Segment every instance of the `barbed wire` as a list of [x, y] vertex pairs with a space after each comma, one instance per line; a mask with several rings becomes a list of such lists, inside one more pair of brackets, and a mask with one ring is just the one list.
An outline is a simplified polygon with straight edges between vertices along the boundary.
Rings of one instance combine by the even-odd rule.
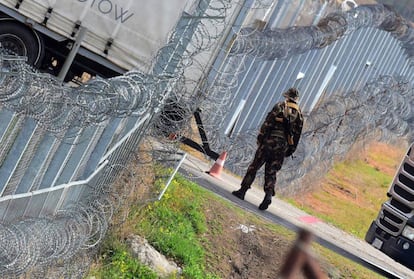
[[[414, 103], [414, 91], [410, 82], [403, 77], [386, 75], [371, 80], [360, 90], [349, 92], [338, 92], [327, 97], [306, 117], [302, 135], [298, 148], [293, 157], [286, 158], [282, 169], [278, 174], [277, 192], [290, 195], [307, 189], [309, 185], [306, 181], [315, 181], [323, 176], [333, 165], [335, 161], [343, 159], [355, 143], [367, 143], [373, 139], [384, 142], [392, 142], [398, 139], [404, 139], [408, 142], [414, 140], [413, 127], [414, 113], [413, 109]], [[225, 147], [229, 155], [226, 161], [226, 167], [242, 177], [250, 162], [256, 148], [257, 129], [244, 132], [245, 133], [234, 138], [223, 137], [216, 133], [215, 144]], [[257, 183], [263, 183], [263, 170], [260, 170]]]
[[[133, 70], [124, 75], [107, 80], [96, 78], [77, 88], [64, 87], [54, 77], [37, 72], [24, 63], [24, 59], [9, 55], [4, 49], [0, 59], [0, 105], [22, 116], [32, 118], [47, 132], [59, 137], [71, 129], [77, 130], [92, 125], [98, 125], [113, 117], [139, 116], [148, 111], [154, 116], [148, 128], [142, 131], [148, 138], [155, 137], [163, 146], [161, 152], [158, 146], [146, 142], [150, 155], [139, 157], [138, 168], [160, 162], [167, 166], [172, 161], [170, 157], [177, 153], [179, 142], [166, 137], [171, 131], [178, 134], [191, 133], [189, 122], [195, 109], [202, 100], [200, 92], [200, 77], [206, 70], [203, 54], [214, 50], [229, 21], [229, 10], [240, 4], [226, 0], [200, 1], [201, 13], [190, 16], [186, 25], [171, 34], [169, 44], [160, 49], [153, 62], [154, 67], [150, 73], [141, 73]], [[132, 190], [125, 186], [114, 189], [111, 185], [97, 183], [89, 185], [91, 194], [69, 208], [60, 211], [57, 215], [40, 218], [26, 218], [20, 221], [0, 225], [0, 273], [2, 278], [26, 277], [30, 278], [80, 278], [87, 272], [91, 260], [111, 224], [112, 217], [121, 207], [125, 207], [126, 199]], [[113, 163], [104, 170], [103, 176], [115, 176], [122, 170], [128, 170], [126, 161]], [[182, 40], [179, 34], [186, 34], [187, 30], [192, 30], [191, 40]], [[147, 202], [154, 199], [148, 197]]]
[[[246, 130], [239, 134], [228, 137], [223, 134], [228, 108], [237, 106], [232, 96], [240, 91], [239, 77], [254, 59], [283, 59], [318, 46], [322, 47], [362, 27], [373, 26], [390, 32], [401, 40], [407, 52], [411, 51], [411, 37], [412, 31], [407, 22], [388, 7], [381, 5], [368, 5], [352, 11], [331, 13], [321, 20], [318, 26], [295, 27], [284, 29], [259, 31], [251, 28], [244, 28], [236, 37], [229, 55], [226, 59], [225, 67], [214, 69], [217, 74], [206, 90], [209, 94], [208, 100], [202, 104], [201, 110], [207, 112], [208, 116], [204, 124], [212, 149], [227, 150], [226, 168], [243, 177], [256, 149], [256, 137], [258, 129]], [[305, 131], [294, 159], [287, 158], [283, 168], [278, 177], [278, 189], [281, 193], [290, 194], [307, 187], [302, 185], [304, 174], [323, 175], [332, 165], [333, 160], [339, 158], [357, 141], [369, 136], [386, 141], [401, 137], [410, 137], [411, 102], [404, 102], [402, 97], [412, 98], [411, 84], [402, 77], [384, 76], [373, 80], [360, 91], [350, 92], [337, 92], [325, 103], [323, 113], [307, 115], [305, 121]], [[302, 41], [310, 40], [309, 45], [302, 48]], [[256, 183], [262, 184], [263, 172]], [[367, 125], [364, 131], [359, 125]], [[403, 110], [406, 114], [394, 113]], [[366, 96], [372, 96], [369, 103]], [[245, 29], [249, 36], [243, 35]]]
[[[124, 117], [130, 115], [140, 115], [150, 110], [154, 117], [145, 133], [147, 137], [157, 140], [142, 143], [150, 155], [135, 154], [138, 168], [158, 162], [169, 162], [170, 156], [178, 151], [180, 137], [195, 135], [191, 120], [194, 110], [200, 108], [224, 122], [224, 116], [234, 90], [239, 87], [237, 75], [245, 71], [249, 58], [243, 54], [243, 63], [237, 56], [231, 57], [227, 66], [219, 69], [213, 68], [219, 78], [213, 81], [199, 80], [210, 70], [205, 63], [205, 54], [224, 50], [215, 48], [226, 30], [232, 9], [239, 5], [244, 5], [244, 1], [214, 0], [199, 3], [208, 7], [203, 14], [188, 18], [188, 22], [193, 28], [194, 35], [191, 40], [180, 40], [179, 34], [185, 34], [188, 25], [172, 33], [170, 43], [161, 49], [150, 64], [155, 66], [150, 73], [129, 72], [125, 75], [108, 80], [96, 79], [78, 88], [64, 88], [50, 76], [38, 73], [13, 58], [3, 55], [0, 66], [0, 104], [21, 115], [34, 118], [46, 131], [56, 134], [72, 129], [99, 124], [111, 117]], [[112, 216], [120, 207], [125, 207], [126, 197], [132, 190], [125, 187], [114, 188], [109, 184], [91, 186], [91, 198], [82, 201], [54, 216], [39, 218], [29, 218], [9, 224], [0, 224], [0, 273], [2, 277], [34, 276], [33, 278], [81, 278], [87, 270], [93, 254], [111, 225]], [[294, 159], [287, 159], [284, 167], [287, 171], [280, 172], [278, 183], [285, 192], [301, 188], [301, 179], [308, 174], [321, 174], [329, 168], [335, 158], [343, 156], [355, 140], [367, 137], [379, 129], [383, 140], [388, 140], [396, 135], [403, 137], [411, 137], [410, 128], [412, 117], [411, 104], [403, 103], [404, 99], [412, 99], [412, 88], [404, 78], [385, 76], [371, 82], [361, 91], [333, 95], [306, 118], [304, 133]], [[233, 139], [222, 136], [219, 131], [223, 123], [210, 123], [204, 127], [209, 134], [210, 144], [227, 150], [230, 155], [225, 165], [235, 173], [242, 175], [254, 152], [256, 131], [252, 130]], [[127, 166], [127, 161], [111, 163], [105, 173], [113, 176], [125, 169], [135, 179], [141, 180]], [[254, 1], [254, 8], [270, 8], [271, 1]], [[161, 151], [155, 142], [164, 146]], [[363, 104], [372, 104], [364, 110]], [[398, 112], [397, 108], [404, 108], [404, 112]], [[172, 49], [183, 51], [172, 53]]]
[[130, 72], [118, 77], [107, 79], [95, 78], [83, 86], [75, 87], [62, 86], [61, 82], [49, 75], [37, 72], [25, 63], [24, 59], [19, 59], [14, 56], [0, 56], [0, 63], [1, 70], [0, 77], [0, 103], [8, 109], [26, 117], [34, 118], [41, 127], [50, 132], [57, 134], [75, 128], [80, 128], [98, 124], [113, 117], [141, 116], [159, 103], [155, 103], [159, 92], [174, 89], [167, 87], [174, 83], [172, 77], [156, 76], [134, 72]]
[[345, 12], [334, 12], [329, 14], [318, 22], [316, 25], [308, 26], [295, 26], [284, 29], [269, 29], [261, 30], [251, 27], [242, 28], [238, 34], [234, 38], [230, 52], [231, 55], [250, 55], [265, 60], [284, 59], [314, 49], [319, 49], [327, 46], [346, 35], [361, 28], [368, 27], [378, 28], [385, 31], [389, 32], [401, 42], [409, 57], [412, 57], [414, 53], [414, 32], [409, 22], [402, 17], [389, 6], [381, 4], [373, 5], [361, 5], [355, 8]]

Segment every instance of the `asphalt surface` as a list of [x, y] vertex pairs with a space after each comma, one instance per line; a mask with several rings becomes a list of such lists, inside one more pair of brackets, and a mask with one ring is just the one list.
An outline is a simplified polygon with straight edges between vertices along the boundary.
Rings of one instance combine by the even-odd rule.
[[214, 177], [207, 173], [215, 162], [206, 162], [188, 154], [180, 167], [179, 172], [198, 184], [246, 210], [262, 217], [270, 221], [283, 226], [295, 232], [301, 229], [305, 229], [311, 232], [315, 237], [315, 241], [327, 248], [374, 271], [387, 278], [395, 278], [414, 279], [414, 272], [395, 261], [363, 240], [357, 238], [335, 227], [320, 220], [281, 200], [274, 197], [269, 207], [266, 211], [262, 211], [258, 210], [258, 206], [261, 202], [264, 196], [264, 192], [256, 186], [251, 188], [247, 193], [244, 202], [231, 194], [232, 191], [239, 189], [241, 179], [227, 172], [224, 163], [224, 168], [220, 173], [218, 177]]

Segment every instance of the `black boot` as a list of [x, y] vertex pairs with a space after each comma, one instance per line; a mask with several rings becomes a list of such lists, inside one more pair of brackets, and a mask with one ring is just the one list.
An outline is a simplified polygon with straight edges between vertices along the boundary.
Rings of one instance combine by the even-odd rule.
[[241, 187], [239, 190], [235, 191], [232, 192], [232, 194], [242, 200], [244, 200], [245, 196], [246, 193], [249, 188], [245, 187]]
[[266, 193], [266, 194], [262, 202], [259, 206], [259, 210], [266, 210], [271, 203], [272, 198], [272, 194], [270, 193]]

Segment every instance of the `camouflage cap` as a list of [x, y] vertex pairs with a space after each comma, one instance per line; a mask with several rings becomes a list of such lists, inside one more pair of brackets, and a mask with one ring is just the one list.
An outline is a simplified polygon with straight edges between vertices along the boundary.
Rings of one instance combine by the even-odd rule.
[[285, 93], [284, 91], [283, 96], [289, 99], [296, 101], [299, 99], [299, 91], [295, 88], [289, 88]]

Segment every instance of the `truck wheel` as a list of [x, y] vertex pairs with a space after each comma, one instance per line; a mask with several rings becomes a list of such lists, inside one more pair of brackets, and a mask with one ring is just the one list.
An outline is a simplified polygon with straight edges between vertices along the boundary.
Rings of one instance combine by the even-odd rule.
[[17, 55], [27, 57], [27, 63], [37, 68], [41, 63], [44, 54], [44, 50], [43, 45], [41, 38], [35, 31], [24, 25], [16, 21], [8, 19], [0, 19], [0, 43], [1, 47], [6, 49]]

